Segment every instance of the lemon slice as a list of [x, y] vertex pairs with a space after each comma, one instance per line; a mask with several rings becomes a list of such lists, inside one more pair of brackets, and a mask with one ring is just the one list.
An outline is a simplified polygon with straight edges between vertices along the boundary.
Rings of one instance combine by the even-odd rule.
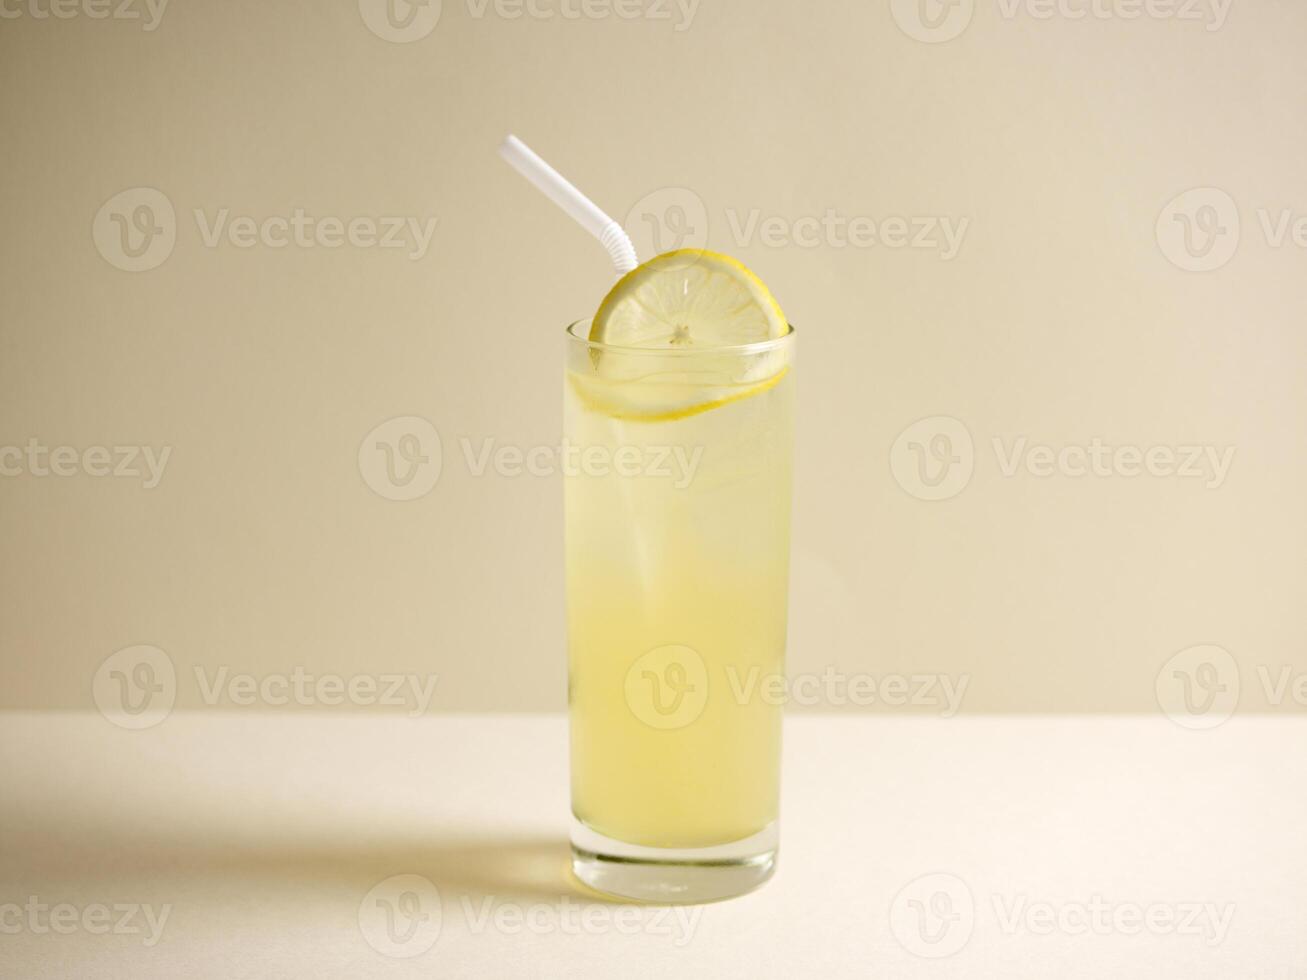
[[[765, 342], [784, 338], [791, 332], [778, 305], [760, 279], [738, 261], [718, 253], [693, 248], [662, 254], [628, 273], [610, 290], [590, 324], [589, 340], [606, 346], [591, 349], [589, 361], [568, 372], [582, 406], [617, 420], [636, 422], [674, 421], [747, 399], [777, 386], [788, 372], [789, 346]], [[739, 349], [757, 343], [759, 348]]]
[[707, 412], [757, 395], [778, 385], [786, 376], [787, 368], [783, 366], [762, 380], [745, 384], [709, 386], [671, 383], [664, 384], [614, 383], [596, 376], [574, 373], [570, 375], [571, 384], [580, 402], [585, 408], [613, 419], [634, 422], [670, 422]]
[[784, 337], [789, 329], [781, 309], [761, 280], [740, 262], [725, 255], [702, 249], [684, 249], [661, 254], [623, 276], [606, 296], [593, 319], [589, 340], [622, 347], [708, 350], [745, 345]]

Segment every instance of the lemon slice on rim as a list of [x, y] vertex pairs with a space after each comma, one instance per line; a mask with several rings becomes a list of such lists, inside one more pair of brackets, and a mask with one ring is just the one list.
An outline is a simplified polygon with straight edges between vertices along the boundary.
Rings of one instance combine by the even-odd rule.
[[784, 337], [789, 329], [781, 309], [763, 282], [743, 264], [728, 256], [707, 250], [683, 249], [658, 255], [622, 277], [603, 300], [591, 324], [590, 341], [632, 348], [709, 350], [740, 346]]
[[605, 347], [591, 349], [588, 366], [568, 372], [573, 387], [584, 406], [614, 419], [636, 422], [675, 421], [749, 398], [777, 386], [788, 372], [788, 345], [767, 343], [786, 338], [791, 331], [776, 301], [759, 278], [738, 261], [719, 253], [694, 248], [664, 253], [624, 275], [606, 296], [590, 325], [588, 339]]

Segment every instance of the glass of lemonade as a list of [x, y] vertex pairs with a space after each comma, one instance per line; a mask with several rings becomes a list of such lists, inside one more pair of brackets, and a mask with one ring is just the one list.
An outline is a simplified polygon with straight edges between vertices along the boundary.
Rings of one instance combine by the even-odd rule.
[[590, 320], [567, 329], [564, 440], [572, 461], [565, 476], [566, 566], [574, 870], [581, 880], [602, 892], [650, 901], [698, 902], [742, 894], [766, 880], [773, 872], [778, 840], [781, 706], [763, 697], [769, 679], [783, 674], [786, 637], [793, 416], [794, 331], [782, 322], [783, 336], [730, 347], [624, 346], [593, 341]]

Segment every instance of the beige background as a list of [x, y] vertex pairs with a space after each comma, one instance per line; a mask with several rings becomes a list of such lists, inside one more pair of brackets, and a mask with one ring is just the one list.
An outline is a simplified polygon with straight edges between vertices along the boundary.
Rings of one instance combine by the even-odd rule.
[[[89, 709], [96, 670], [116, 649], [151, 643], [176, 665], [178, 706], [204, 705], [193, 671], [439, 674], [435, 710], [557, 710], [564, 702], [560, 479], [470, 474], [459, 440], [531, 447], [559, 440], [562, 325], [592, 312], [610, 281], [602, 252], [494, 156], [502, 134], [515, 130], [647, 241], [647, 215], [695, 232], [758, 270], [803, 333], [790, 664], [794, 672], [968, 675], [964, 711], [1156, 711], [1158, 672], [1176, 652], [1205, 643], [1230, 651], [1244, 710], [1298, 710], [1291, 695], [1273, 705], [1258, 672], [1306, 671], [1307, 401], [1306, 248], [1268, 236], [1258, 213], [1307, 215], [1306, 6], [1290, 0], [1244, 0], [1196, 21], [1157, 16], [1036, 16], [1043, 4], [959, 4], [933, 35], [904, 3], [701, 2], [692, 12], [628, 1], [637, 18], [502, 16], [512, 9], [448, 0], [427, 36], [397, 44], [370, 29], [356, 3], [173, 2], [150, 31], [138, 20], [39, 17], [9, 2], [0, 23], [0, 113], [6, 145], [0, 204], [0, 445], [173, 447], [162, 480], [21, 474], [0, 477], [0, 706]], [[318, 217], [398, 216], [438, 220], [429, 250], [206, 245], [202, 231], [220, 210], [261, 220], [302, 209]], [[1235, 454], [1219, 487], [1185, 476], [1005, 475], [992, 443], [1210, 447]], [[443, 470], [430, 494], [402, 503], [373, 491], [359, 468], [359, 447], [370, 430], [397, 415], [428, 418], [443, 440]], [[175, 247], [155, 269], [122, 272], [91, 234], [101, 206], [134, 187], [156, 187], [175, 209]], [[830, 209], [842, 219], [944, 216], [967, 231], [954, 258], [932, 248], [792, 243]], [[950, 500], [914, 497], [912, 450], [891, 450], [912, 422], [945, 416], [964, 424], [975, 472]], [[1186, 271], [1170, 201], [1202, 186], [1219, 190], [1178, 202], [1201, 231], [1221, 225], [1210, 271]], [[753, 211], [779, 220], [780, 237], [738, 233]], [[579, 8], [575, 0], [538, 0], [537, 13]]]

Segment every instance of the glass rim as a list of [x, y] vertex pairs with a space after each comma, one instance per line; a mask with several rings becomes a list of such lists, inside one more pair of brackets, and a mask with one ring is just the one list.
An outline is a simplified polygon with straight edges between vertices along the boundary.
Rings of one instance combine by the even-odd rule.
[[712, 348], [646, 348], [621, 345], [592, 340], [578, 332], [578, 328], [589, 325], [594, 317], [588, 317], [569, 324], [566, 328], [568, 339], [592, 350], [624, 355], [671, 357], [688, 357], [725, 354], [743, 356], [770, 352], [792, 344], [796, 329], [793, 324], [786, 323], [787, 331], [783, 336], [753, 343]]

